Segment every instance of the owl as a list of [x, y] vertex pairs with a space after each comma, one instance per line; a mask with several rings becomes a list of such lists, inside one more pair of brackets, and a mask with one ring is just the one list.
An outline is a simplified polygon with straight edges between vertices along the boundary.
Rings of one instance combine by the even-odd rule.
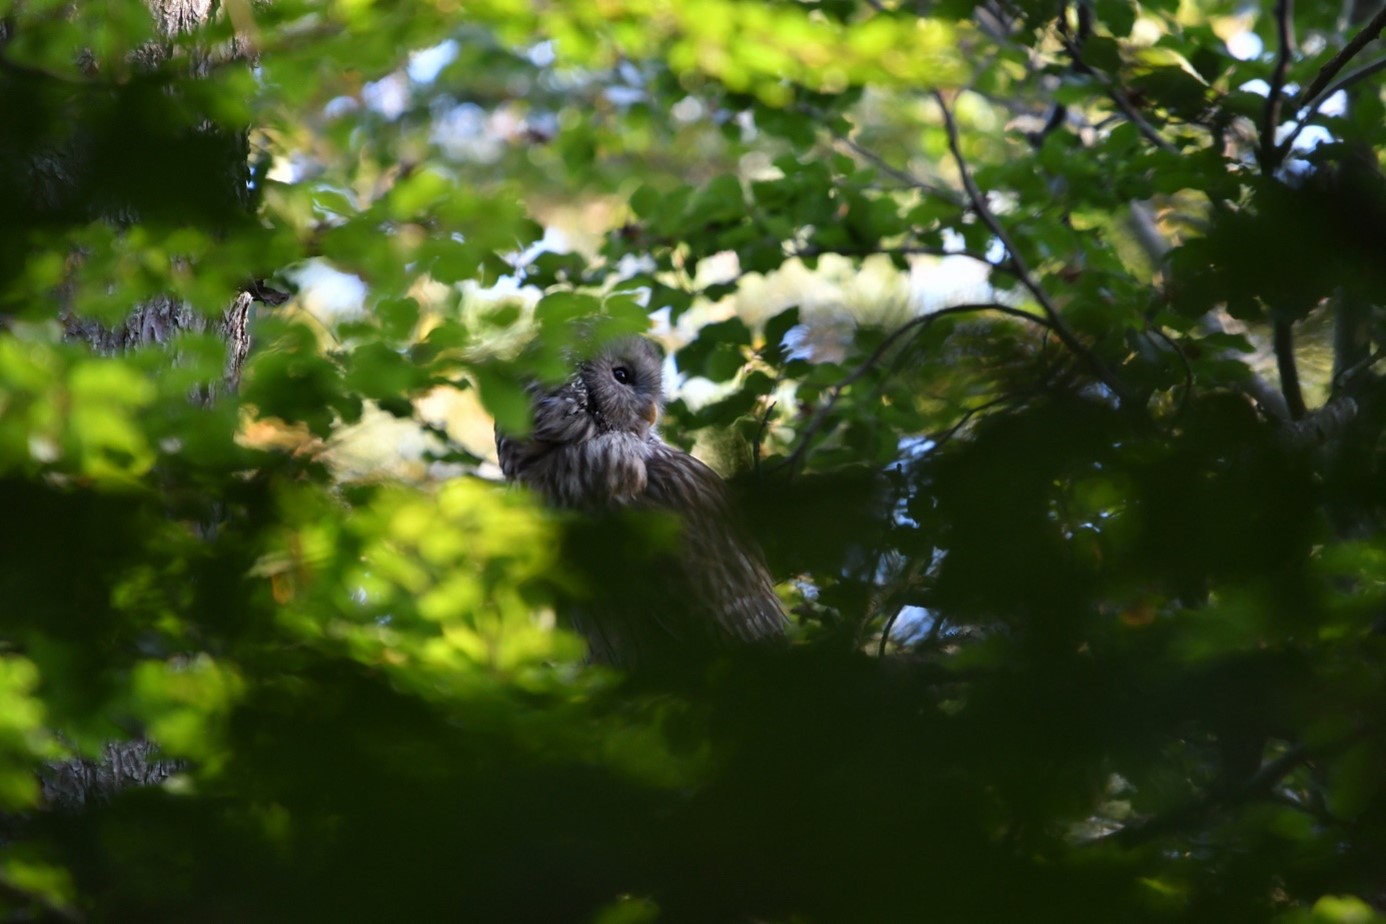
[[[662, 403], [662, 356], [653, 342], [640, 336], [614, 341], [578, 364], [573, 376], [554, 390], [532, 390], [533, 429], [526, 437], [511, 437], [497, 429], [497, 451], [504, 476], [531, 488], [553, 506], [582, 511], [599, 521], [628, 512], [649, 511], [669, 514], [676, 535], [657, 552], [629, 547], [629, 571], [608, 568], [597, 594], [566, 610], [566, 617], [589, 644], [589, 659], [630, 669], [677, 661], [694, 664], [701, 657], [744, 644], [782, 639], [786, 620], [758, 547], [736, 526], [723, 480], [703, 462], [661, 440], [657, 431]], [[578, 554], [604, 556], [602, 537], [619, 533], [611, 529], [583, 545]]]

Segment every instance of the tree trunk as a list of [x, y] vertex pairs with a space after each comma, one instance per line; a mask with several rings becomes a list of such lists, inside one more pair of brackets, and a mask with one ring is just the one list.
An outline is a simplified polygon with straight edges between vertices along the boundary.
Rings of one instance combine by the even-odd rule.
[[[69, 125], [47, 116], [37, 116], [37, 140], [20, 131], [0, 143], [0, 223], [19, 229], [19, 238], [5, 238], [4, 244], [21, 241], [25, 228], [38, 228], [55, 237], [99, 221], [121, 228], [146, 219], [151, 203], [158, 203], [157, 220], [165, 227], [193, 226], [210, 235], [251, 214], [246, 127], [219, 125], [183, 110], [186, 121], [167, 127], [163, 136], [149, 137], [142, 125], [121, 124], [114, 99], [129, 101], [123, 94], [151, 91], [136, 80], [109, 80], [89, 54], [73, 52], [90, 82], [73, 91], [69, 80], [16, 67], [0, 68], [0, 95], [31, 93], [35, 100], [57, 99], [70, 104], [76, 118]], [[250, 344], [249, 327], [252, 291], [228, 292], [221, 312], [200, 310], [173, 295], [157, 295], [135, 305], [121, 323], [109, 324], [79, 316], [61, 290], [56, 299], [65, 337], [109, 357], [135, 348], [167, 345], [180, 334], [216, 334], [227, 346], [221, 381], [207, 383], [189, 398], [203, 404], [237, 389]], [[43, 804], [70, 810], [107, 799], [124, 787], [157, 784], [182, 769], [182, 762], [160, 759], [155, 743], [140, 739], [108, 742], [97, 759], [80, 758], [48, 764], [41, 775]], [[145, 0], [160, 38], [139, 47], [127, 62], [137, 74], [152, 78], [153, 92], [176, 98], [177, 90], [157, 77], [161, 68], [188, 66], [195, 76], [204, 76], [212, 65], [249, 58], [246, 45], [236, 40], [227, 48], [186, 50], [170, 40], [203, 26], [214, 12], [213, 0]], [[24, 272], [26, 244], [0, 257], [0, 278]], [[185, 215], [167, 205], [185, 187], [194, 192]], [[0, 21], [0, 52], [21, 25]], [[174, 193], [162, 186], [161, 170], [174, 177]], [[141, 148], [131, 155], [129, 140], [138, 135]], [[79, 266], [84, 254], [73, 251], [70, 265]]]

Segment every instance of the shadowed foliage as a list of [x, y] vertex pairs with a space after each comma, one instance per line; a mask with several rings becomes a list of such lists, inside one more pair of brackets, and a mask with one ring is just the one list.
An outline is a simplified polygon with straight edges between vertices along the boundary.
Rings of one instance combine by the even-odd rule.
[[[1175, 0], [709, 0], [374, 4], [315, 1], [24, 3], [0, 19], [0, 825], [0, 920], [779, 922], [1367, 922], [1386, 906], [1386, 568], [1381, 230], [1386, 212], [1383, 5]], [[562, 615], [603, 600], [635, 619], [655, 604], [695, 619], [706, 598], [668, 576], [681, 522], [636, 502], [593, 511], [502, 483], [491, 434], [542, 438], [530, 400], [572, 376], [575, 330], [605, 345], [642, 333], [666, 348], [661, 452], [695, 454], [726, 480], [728, 516], [696, 521], [700, 549], [724, 521], [755, 571], [758, 606], [788, 614], [787, 645], [672, 648], [659, 671], [596, 665]]]

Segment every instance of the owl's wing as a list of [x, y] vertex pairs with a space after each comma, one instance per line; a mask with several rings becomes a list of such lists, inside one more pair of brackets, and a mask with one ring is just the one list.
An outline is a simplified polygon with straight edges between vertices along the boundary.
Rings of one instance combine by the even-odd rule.
[[513, 437], [496, 428], [496, 441], [498, 457], [503, 474], [510, 480], [522, 479], [531, 465], [557, 447], [573, 444], [590, 435], [591, 419], [587, 412], [585, 389], [579, 381], [573, 381], [556, 391], [548, 394], [539, 393], [537, 386], [531, 390], [533, 406], [533, 428], [526, 437]]
[[[685, 602], [705, 629], [711, 629], [714, 643], [747, 642], [784, 636], [785, 617], [766, 566], [754, 542], [740, 532], [730, 509], [724, 483], [715, 472], [692, 456], [661, 443], [654, 443], [646, 460], [647, 480], [646, 498], [654, 506], [676, 512], [682, 523], [679, 562], [680, 576], [690, 599]], [[704, 620], [708, 615], [716, 621], [710, 627]]]

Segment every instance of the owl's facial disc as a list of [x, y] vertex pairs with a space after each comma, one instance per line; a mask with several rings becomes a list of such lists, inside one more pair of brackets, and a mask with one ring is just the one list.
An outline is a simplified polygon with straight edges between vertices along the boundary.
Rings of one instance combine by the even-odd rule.
[[639, 380], [634, 363], [618, 361], [609, 371], [612, 379], [618, 384], [635, 393], [639, 402], [636, 407], [636, 415], [649, 426], [654, 426], [658, 419], [659, 413], [658, 401], [644, 394], [644, 389], [648, 387], [648, 383]]

